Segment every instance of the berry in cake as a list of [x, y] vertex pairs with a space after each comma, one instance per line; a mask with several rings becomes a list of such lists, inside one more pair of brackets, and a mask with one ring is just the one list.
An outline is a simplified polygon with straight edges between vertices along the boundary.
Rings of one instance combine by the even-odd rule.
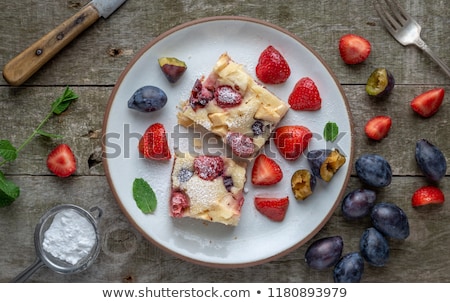
[[258, 79], [262, 82], [266, 84], [278, 84], [286, 82], [289, 77], [291, 73], [290, 67], [286, 60], [283, 56], [277, 49], [270, 45], [260, 54], [256, 68], [256, 75]]
[[270, 137], [271, 133], [289, 109], [289, 105], [260, 85], [249, 75], [242, 65], [235, 62], [226, 53], [221, 55], [209, 75], [196, 80], [191, 91], [189, 98], [181, 103], [178, 119], [179, 124], [186, 127], [198, 125], [220, 137], [224, 143], [228, 145], [236, 156], [243, 158], [253, 158]]
[[246, 164], [236, 162], [233, 160], [225, 157], [204, 155], [196, 156], [186, 153], [175, 154], [175, 158], [171, 177], [172, 191], [170, 202], [170, 215], [175, 218], [188, 217], [235, 226], [239, 223], [241, 208], [244, 202], [243, 190], [246, 179]]

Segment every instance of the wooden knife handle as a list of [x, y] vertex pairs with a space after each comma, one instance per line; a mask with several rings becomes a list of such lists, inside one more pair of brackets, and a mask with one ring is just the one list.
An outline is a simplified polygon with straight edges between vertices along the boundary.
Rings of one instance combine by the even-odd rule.
[[63, 48], [76, 37], [91, 25], [100, 18], [98, 11], [91, 5], [86, 5], [75, 14], [50, 32], [34, 43], [6, 64], [3, 70], [3, 77], [8, 83], [14, 86], [18, 86], [22, 84]]

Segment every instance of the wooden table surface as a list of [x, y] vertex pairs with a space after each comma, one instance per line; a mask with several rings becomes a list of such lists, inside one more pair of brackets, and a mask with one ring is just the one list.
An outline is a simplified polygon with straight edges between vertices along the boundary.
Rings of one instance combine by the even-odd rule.
[[[129, 222], [118, 206], [109, 187], [102, 162], [102, 122], [108, 99], [121, 72], [142, 47], [164, 32], [180, 24], [200, 18], [221, 15], [247, 16], [264, 20], [286, 29], [299, 37], [320, 54], [334, 72], [348, 99], [354, 121], [355, 158], [367, 152], [381, 154], [391, 163], [394, 176], [391, 186], [377, 191], [377, 201], [394, 202], [407, 212], [412, 234], [404, 241], [390, 241], [391, 251], [390, 262], [384, 267], [378, 268], [366, 265], [362, 282], [450, 282], [450, 208], [448, 202], [438, 208], [420, 210], [411, 208], [411, 195], [418, 187], [427, 184], [414, 159], [415, 142], [422, 137], [436, 144], [446, 156], [450, 156], [448, 133], [450, 115], [449, 96], [445, 97], [443, 105], [437, 114], [427, 119], [421, 118], [410, 110], [409, 102], [413, 97], [431, 88], [442, 87], [450, 93], [450, 80], [431, 59], [415, 47], [403, 47], [387, 33], [369, 0], [328, 1], [276, 0], [219, 1], [215, 0], [187, 1], [159, 1], [129, 0], [107, 20], [101, 19], [69, 45], [22, 86], [14, 88], [0, 79], [0, 138], [10, 140], [16, 146], [22, 143], [48, 112], [50, 104], [68, 84], [80, 97], [63, 115], [52, 118], [46, 126], [46, 130], [62, 134], [64, 139], [35, 138], [20, 154], [17, 160], [1, 168], [5, 175], [20, 186], [22, 195], [11, 205], [0, 209], [0, 282], [8, 282], [34, 261], [35, 255], [33, 240], [34, 228], [42, 214], [54, 205], [71, 203], [87, 208], [95, 204], [105, 211], [100, 223], [102, 242], [100, 255], [91, 268], [81, 273], [63, 276], [42, 267], [30, 280], [34, 282], [333, 282], [331, 270], [318, 271], [310, 269], [304, 262], [305, 249], [314, 239], [340, 234], [344, 240], [344, 253], [357, 249], [361, 233], [371, 223], [367, 221], [355, 223], [344, 220], [338, 207], [323, 229], [305, 245], [288, 254], [268, 263], [251, 267], [228, 269], [211, 268], [186, 262], [163, 251], [146, 240]], [[38, 1], [3, 1], [0, 12], [0, 66], [4, 65], [26, 47], [79, 10], [87, 1], [42, 0]], [[400, 1], [422, 26], [424, 39], [442, 60], [450, 65], [450, 10], [447, 1]], [[347, 33], [361, 34], [372, 43], [372, 53], [366, 62], [355, 66], [345, 65], [338, 54], [338, 38]], [[46, 156], [55, 145], [62, 142], [70, 144], [79, 163], [76, 174], [66, 179], [58, 178], [49, 173], [45, 163]], [[375, 67], [386, 67], [395, 75], [396, 87], [386, 100], [376, 103], [364, 93], [366, 80]], [[368, 141], [363, 130], [366, 121], [379, 113], [392, 116], [393, 126], [388, 137], [380, 142]], [[446, 176], [439, 184], [446, 196], [450, 197], [450, 177]], [[362, 186], [353, 171], [346, 192]]]

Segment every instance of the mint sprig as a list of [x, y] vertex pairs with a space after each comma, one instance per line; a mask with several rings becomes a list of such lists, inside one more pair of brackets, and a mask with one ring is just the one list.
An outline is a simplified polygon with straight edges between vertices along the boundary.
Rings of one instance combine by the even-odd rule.
[[[7, 163], [16, 160], [21, 150], [26, 146], [38, 135], [53, 138], [61, 138], [60, 135], [49, 133], [42, 130], [43, 127], [50, 118], [54, 115], [58, 115], [66, 111], [72, 102], [78, 98], [78, 95], [73, 92], [69, 87], [66, 87], [62, 95], [57, 98], [51, 105], [51, 110], [32, 133], [19, 147], [15, 148], [9, 140], [0, 140], [0, 167]], [[13, 182], [7, 179], [4, 174], [0, 170], [0, 207], [4, 207], [9, 205], [17, 199], [20, 193], [19, 187]]]

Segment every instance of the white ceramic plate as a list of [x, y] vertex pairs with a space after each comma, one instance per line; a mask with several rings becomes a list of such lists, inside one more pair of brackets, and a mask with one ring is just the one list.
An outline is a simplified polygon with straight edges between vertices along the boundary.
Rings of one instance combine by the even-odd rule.
[[[120, 76], [110, 98], [104, 120], [104, 159], [106, 174], [112, 190], [122, 210], [134, 226], [155, 245], [181, 258], [192, 262], [215, 267], [240, 267], [256, 265], [275, 259], [297, 248], [313, 237], [327, 222], [342, 199], [350, 174], [353, 155], [352, 128], [351, 116], [346, 98], [338, 82], [321, 57], [300, 39], [283, 29], [260, 20], [238, 17], [213, 17], [190, 22], [172, 29], [153, 40], [136, 55]], [[243, 64], [251, 75], [255, 76], [254, 71], [259, 55], [268, 45], [272, 45], [282, 53], [290, 65], [292, 73], [286, 84], [266, 86], [282, 99], [286, 101], [297, 80], [306, 75], [316, 82], [322, 98], [322, 109], [315, 112], [298, 112], [290, 110], [281, 124], [298, 124], [306, 126], [315, 134], [308, 150], [323, 148], [338, 148], [348, 159], [329, 184], [319, 180], [313, 195], [303, 201], [296, 201], [291, 190], [290, 179], [295, 170], [309, 167], [304, 155], [295, 162], [284, 161], [278, 154], [277, 160], [283, 168], [284, 178], [279, 184], [269, 187], [253, 187], [250, 181], [251, 164], [248, 169], [245, 200], [239, 226], [233, 227], [190, 219], [174, 219], [169, 216], [168, 206], [172, 161], [161, 162], [148, 160], [139, 155], [137, 148], [138, 140], [148, 126], [156, 122], [163, 123], [169, 135], [169, 143], [172, 149], [174, 145], [173, 133], [177, 124], [176, 113], [179, 102], [188, 97], [195, 80], [203, 75], [207, 75], [220, 55], [226, 51], [236, 62]], [[128, 109], [127, 102], [136, 90], [144, 85], [154, 85], [164, 90], [168, 96], [168, 102], [162, 110], [151, 113], [143, 113]], [[290, 205], [284, 221], [280, 223], [272, 222], [258, 212], [253, 205], [254, 196], [263, 193], [282, 196], [289, 195]], [[152, 187], [157, 195], [158, 203], [156, 211], [152, 214], [142, 214], [132, 197], [132, 184], [135, 178], [144, 178]], [[160, 71], [157, 59], [164, 56], [178, 58], [186, 62], [188, 70], [176, 84], [170, 84]], [[340, 133], [339, 138], [333, 143], [325, 141], [322, 136], [324, 127], [328, 121], [337, 122]], [[273, 142], [265, 152], [277, 153]]]

